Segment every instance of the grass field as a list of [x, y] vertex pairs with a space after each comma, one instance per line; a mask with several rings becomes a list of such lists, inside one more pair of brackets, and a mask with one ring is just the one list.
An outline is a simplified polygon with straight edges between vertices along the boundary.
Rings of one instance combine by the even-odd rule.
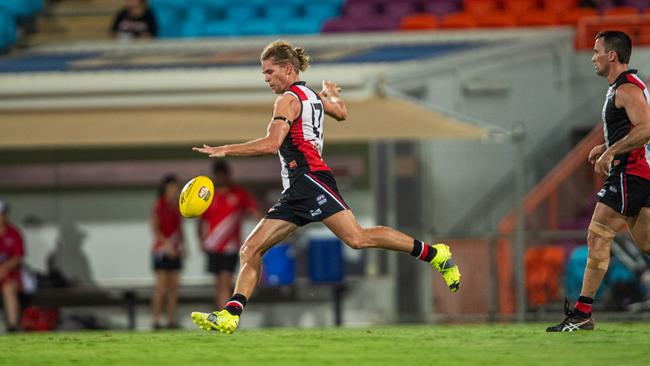
[[24, 334], [0, 336], [0, 365], [135, 365], [139, 366], [156, 365], [301, 365], [305, 366], [318, 365], [500, 365], [650, 365], [650, 323], [598, 323], [596, 332], [546, 334], [542, 324], [508, 325], [400, 326], [344, 329], [284, 329], [242, 330], [230, 336], [191, 330], [163, 332], [101, 332]]

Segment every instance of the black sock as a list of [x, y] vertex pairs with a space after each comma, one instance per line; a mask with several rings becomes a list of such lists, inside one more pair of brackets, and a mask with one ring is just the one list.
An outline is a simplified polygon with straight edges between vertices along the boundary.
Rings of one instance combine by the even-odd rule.
[[414, 241], [414, 245], [413, 249], [410, 254], [415, 257], [426, 262], [430, 262], [435, 256], [438, 251], [430, 245], [416, 239]]
[[231, 315], [241, 315], [243, 309], [246, 305], [247, 299], [243, 294], [235, 293], [228, 301], [224, 309], [228, 311]]
[[574, 311], [575, 314], [583, 318], [589, 318], [591, 315], [592, 310], [592, 306], [594, 302], [594, 299], [589, 297], [584, 296], [580, 296], [575, 306]]

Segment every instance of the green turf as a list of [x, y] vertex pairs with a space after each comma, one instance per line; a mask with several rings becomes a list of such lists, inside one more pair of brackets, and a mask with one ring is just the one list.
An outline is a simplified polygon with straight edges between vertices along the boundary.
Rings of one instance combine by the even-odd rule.
[[241, 330], [232, 335], [194, 331], [158, 332], [102, 332], [25, 334], [0, 336], [0, 365], [134, 365], [138, 366], [157, 365], [305, 365], [343, 365], [350, 366], [373, 365], [635, 365], [649, 365], [650, 323], [599, 323], [596, 332], [546, 334], [543, 324], [503, 325], [405, 326], [344, 329], [287, 329]]

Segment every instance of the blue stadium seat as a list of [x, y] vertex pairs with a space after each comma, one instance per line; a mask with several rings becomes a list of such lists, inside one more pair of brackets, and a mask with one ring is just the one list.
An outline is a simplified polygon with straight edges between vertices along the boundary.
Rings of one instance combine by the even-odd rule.
[[182, 33], [186, 10], [184, 1], [172, 0], [159, 0], [151, 2], [151, 8], [155, 16], [158, 27], [158, 36], [161, 38], [172, 38], [181, 37]]
[[279, 33], [288, 35], [291, 34], [315, 34], [319, 33], [322, 25], [323, 21], [319, 19], [303, 18], [299, 18], [286, 22], [281, 22], [279, 25]]
[[18, 21], [25, 21], [30, 19], [37, 15], [39, 11], [43, 8], [43, 0], [0, 0], [0, 8], [8, 12], [14, 16]]
[[295, 5], [290, 3], [291, 2], [285, 3], [275, 2], [262, 6], [262, 10], [266, 18], [274, 19], [276, 21], [280, 21], [285, 20], [289, 18], [293, 18], [298, 16], [298, 12], [299, 8]]
[[336, 4], [328, 3], [314, 3], [312, 4], [307, 4], [303, 6], [304, 15], [308, 18], [323, 20], [335, 17], [341, 15], [341, 6]]
[[279, 33], [277, 22], [272, 19], [256, 19], [258, 20], [242, 23], [240, 33], [242, 35], [274, 35]]
[[11, 48], [11, 46], [15, 43], [16, 39], [16, 26], [15, 21], [13, 15], [9, 13], [4, 11], [0, 11], [0, 52], [3, 52]]
[[225, 18], [234, 21], [241, 22], [245, 22], [259, 17], [259, 9], [257, 5], [250, 3], [242, 3], [238, 2], [233, 4], [225, 6], [224, 12]]
[[201, 30], [200, 35], [206, 37], [220, 37], [237, 36], [241, 34], [240, 25], [242, 23], [228, 20], [220, 20], [218, 21], [210, 22], [205, 24]]

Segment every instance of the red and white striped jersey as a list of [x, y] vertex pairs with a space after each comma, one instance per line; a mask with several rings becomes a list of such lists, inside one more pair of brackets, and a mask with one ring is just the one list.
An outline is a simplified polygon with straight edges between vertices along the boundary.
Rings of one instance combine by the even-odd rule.
[[207, 252], [219, 254], [232, 254], [237, 253], [242, 243], [241, 234], [242, 223], [247, 210], [256, 209], [256, 204], [254, 198], [244, 188], [233, 186], [228, 188], [225, 192], [215, 192], [215, 196], [211, 204], [206, 211], [201, 217], [207, 227], [207, 233], [203, 239], [203, 247]]
[[[650, 96], [646, 86], [636, 74], [638, 70], [628, 70], [621, 73], [610, 86], [607, 92], [605, 102], [602, 111], [602, 117], [606, 146], [609, 147], [629, 134], [634, 126], [631, 122], [624, 108], [617, 108], [615, 104], [616, 90], [622, 85], [628, 83], [632, 83], [642, 90], [647, 102], [650, 102]], [[646, 145], [630, 151], [626, 153], [615, 156], [614, 159], [619, 161], [618, 165], [612, 165], [610, 168], [610, 175], [622, 173], [635, 175], [646, 179], [650, 179], [650, 165], [648, 161]]]
[[325, 112], [323, 103], [319, 95], [314, 91], [306, 86], [304, 82], [300, 81], [293, 84], [285, 94], [291, 94], [301, 102], [301, 112], [298, 118], [292, 122], [289, 132], [285, 138], [278, 152], [282, 167], [282, 173], [283, 186], [285, 190], [298, 178], [307, 172], [322, 171], [331, 171], [321, 157], [324, 142], [323, 133], [323, 127]]

